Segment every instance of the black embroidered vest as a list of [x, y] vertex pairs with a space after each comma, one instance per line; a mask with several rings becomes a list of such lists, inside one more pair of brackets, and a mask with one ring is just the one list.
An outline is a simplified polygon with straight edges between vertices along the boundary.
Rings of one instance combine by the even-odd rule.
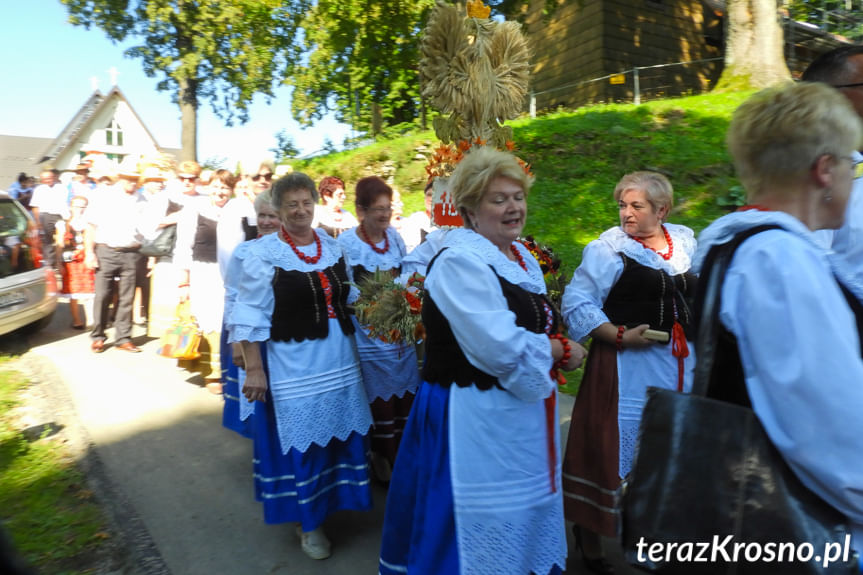
[[241, 220], [245, 241], [249, 241], [258, 237], [258, 231], [256, 223], [254, 223], [247, 217], [243, 217]]
[[199, 214], [197, 220], [197, 226], [192, 249], [192, 261], [211, 263], [217, 262], [217, 233], [216, 235], [217, 222]]
[[674, 310], [676, 305], [679, 321], [684, 329], [687, 339], [692, 340], [696, 334], [692, 330], [692, 321], [689, 304], [694, 296], [697, 283], [697, 276], [689, 271], [672, 277], [666, 272], [642, 265], [624, 254], [620, 254], [624, 265], [623, 272], [607, 296], [602, 310], [614, 325], [625, 325], [630, 328], [643, 324], [649, 324], [651, 329], [671, 332], [674, 321]]
[[[425, 348], [426, 358], [422, 373], [422, 380], [447, 387], [453, 384], [463, 387], [475, 385], [482, 390], [487, 390], [493, 387], [501, 387], [496, 377], [484, 372], [471, 364], [459, 346], [448, 321], [443, 315], [427, 291], [423, 299], [422, 314], [423, 322], [426, 332]], [[516, 325], [535, 333], [545, 333], [548, 319], [546, 309], [551, 310], [553, 314], [551, 334], [557, 330], [560, 318], [545, 296], [530, 292], [506, 280], [495, 273], [507, 302], [509, 308], [516, 316]], [[490, 353], [505, 353], [505, 350], [490, 350]], [[430, 263], [428, 268], [429, 272], [437, 256]]]
[[[326, 338], [328, 334], [328, 313], [325, 292], [318, 272], [302, 272], [295, 270], [288, 271], [276, 266], [273, 281], [275, 302], [270, 333], [271, 339], [275, 341], [300, 341]], [[350, 288], [344, 258], [340, 258], [336, 264], [322, 270], [332, 290], [332, 304], [343, 334], [352, 335], [355, 329], [349, 315], [347, 300]]]

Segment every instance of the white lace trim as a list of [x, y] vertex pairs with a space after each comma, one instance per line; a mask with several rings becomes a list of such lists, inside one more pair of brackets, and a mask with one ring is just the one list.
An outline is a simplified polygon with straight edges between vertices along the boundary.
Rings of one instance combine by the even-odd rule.
[[[287, 243], [280, 239], [277, 233], [267, 235], [252, 243], [249, 251], [257, 255], [268, 263], [286, 270], [295, 270], [306, 273], [319, 271], [336, 264], [343, 255], [341, 247], [335, 239], [331, 237], [321, 228], [313, 229], [321, 239], [322, 247], [322, 253], [321, 258], [317, 263], [309, 264], [299, 258]], [[316, 245], [313, 243], [306, 246], [297, 246], [302, 253], [316, 251]]]
[[367, 434], [372, 424], [372, 419], [362, 382], [359, 365], [352, 363], [328, 373], [314, 375], [295, 380], [270, 383], [282, 452], [286, 454], [291, 447], [306, 452], [312, 443], [324, 447], [334, 438], [344, 442], [353, 432]]
[[674, 248], [671, 258], [666, 260], [653, 250], [646, 248], [627, 234], [618, 226], [611, 228], [600, 235], [599, 240], [603, 241], [610, 245], [615, 252], [622, 253], [639, 263], [648, 267], [665, 271], [671, 275], [675, 275], [686, 272], [691, 267], [691, 259], [695, 252], [697, 243], [692, 230], [684, 226], [667, 223], [663, 224], [671, 237]]
[[604, 323], [609, 322], [607, 315], [600, 309], [593, 306], [583, 305], [578, 310], [579, 313], [571, 313], [568, 317], [570, 320], [568, 327], [569, 337], [576, 341], [585, 341], [592, 331]]
[[632, 467], [637, 446], [640, 421], [645, 401], [632, 398], [620, 397], [618, 407], [619, 451], [619, 474], [622, 479], [627, 476]]
[[[369, 271], [380, 270], [388, 270], [399, 267], [406, 253], [403, 241], [397, 232], [393, 227], [387, 228], [386, 233], [389, 243], [389, 249], [385, 254], [376, 253], [359, 235], [357, 226], [343, 233], [339, 236], [338, 241], [347, 255], [350, 266], [360, 265]], [[384, 244], [383, 239], [376, 247], [383, 248]]]
[[[470, 496], [471, 508], [463, 508], [456, 503], [456, 534], [462, 575], [523, 575], [528, 573], [547, 574], [555, 564], [565, 569], [567, 551], [563, 512], [559, 484], [557, 494], [537, 495], [537, 487], [512, 489], [497, 483], [493, 486], [484, 486]], [[491, 498], [495, 501], [482, 501]]]
[[524, 271], [517, 262], [510, 259], [485, 237], [471, 230], [457, 229], [449, 230], [444, 241], [443, 247], [468, 251], [477, 254], [478, 259], [490, 265], [500, 277], [533, 293], [546, 294], [546, 287], [540, 266], [536, 260], [526, 247], [519, 242], [513, 242], [523, 259], [528, 269]]
[[228, 327], [229, 331], [228, 343], [234, 343], [243, 341], [254, 342], [260, 342], [270, 340], [270, 329], [243, 325], [233, 325]]

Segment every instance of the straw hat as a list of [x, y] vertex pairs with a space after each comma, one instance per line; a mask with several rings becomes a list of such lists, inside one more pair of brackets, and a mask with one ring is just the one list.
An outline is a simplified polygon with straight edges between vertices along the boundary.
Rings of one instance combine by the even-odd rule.
[[130, 156], [121, 162], [116, 171], [116, 176], [120, 178], [129, 179], [138, 179], [140, 175], [138, 168], [136, 159]]
[[141, 183], [152, 182], [165, 182], [166, 179], [161, 170], [155, 166], [149, 166], [144, 169], [143, 173], [141, 176]]

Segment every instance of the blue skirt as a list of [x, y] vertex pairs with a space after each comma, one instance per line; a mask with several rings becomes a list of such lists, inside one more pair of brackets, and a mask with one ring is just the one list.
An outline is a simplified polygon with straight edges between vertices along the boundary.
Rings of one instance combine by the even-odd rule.
[[[220, 342], [221, 379], [223, 386], [223, 398], [224, 402], [222, 424], [226, 428], [232, 430], [244, 437], [251, 438], [253, 429], [252, 422], [253, 414], [244, 421], [240, 419], [240, 401], [247, 401], [240, 395], [239, 386], [239, 368], [233, 364], [231, 346], [227, 341], [228, 333], [223, 324]], [[266, 346], [261, 345], [263, 354]]]
[[[454, 575], [461, 572], [456, 539], [454, 505], [449, 458], [448, 418], [449, 388], [423, 382], [420, 386], [406, 425], [393, 471], [387, 499], [379, 564], [379, 575], [400, 575], [418, 573], [433, 575]], [[555, 564], [549, 575], [559, 575], [563, 571]], [[473, 566], [475, 571], [482, 566]]]
[[354, 432], [344, 442], [333, 438], [324, 448], [314, 443], [304, 453], [292, 447], [286, 455], [282, 453], [271, 395], [268, 390], [266, 403], [256, 402], [255, 411], [250, 417], [253, 427], [255, 498], [263, 504], [265, 523], [300, 522], [304, 531], [310, 531], [320, 526], [329, 515], [340, 510], [368, 511], [373, 507], [367, 458], [369, 436]]
[[423, 382], [420, 386], [404, 431], [389, 487], [382, 536], [382, 544], [379, 568], [380, 575], [402, 575], [406, 573], [459, 574], [459, 566], [455, 530], [454, 508], [449, 461], [448, 430], [448, 413], [449, 389]]

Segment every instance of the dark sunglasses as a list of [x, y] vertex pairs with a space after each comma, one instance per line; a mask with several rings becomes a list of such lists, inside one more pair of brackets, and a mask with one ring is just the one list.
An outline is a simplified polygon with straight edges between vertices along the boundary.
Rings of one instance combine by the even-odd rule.
[[252, 180], [256, 182], [260, 180], [262, 178], [266, 179], [267, 181], [271, 181], [273, 176], [273, 174], [266, 174], [260, 175], [262, 174], [258, 174], [254, 176], [253, 175]]

